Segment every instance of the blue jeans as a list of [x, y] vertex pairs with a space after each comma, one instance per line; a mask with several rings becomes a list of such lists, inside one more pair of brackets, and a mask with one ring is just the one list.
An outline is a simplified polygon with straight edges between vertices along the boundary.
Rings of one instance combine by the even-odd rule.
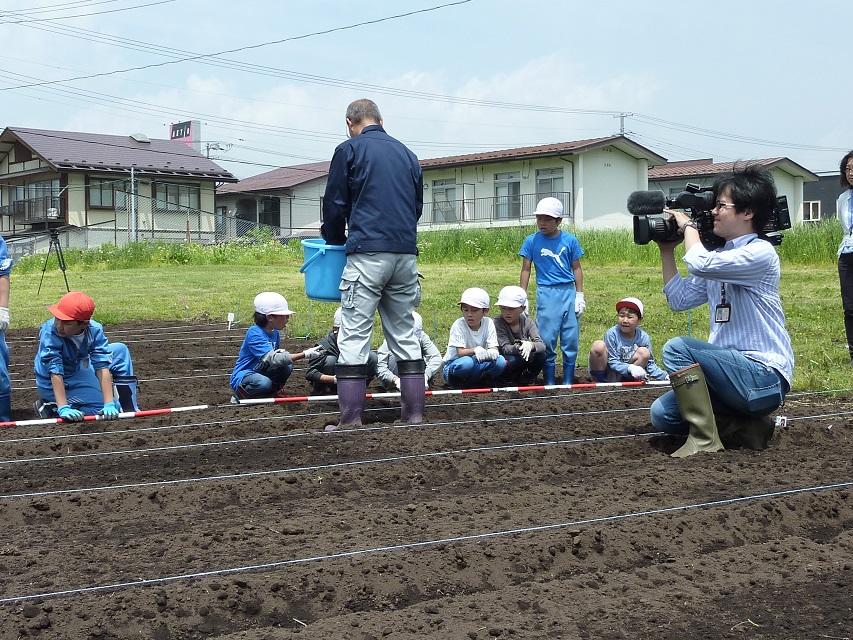
[[473, 356], [462, 356], [446, 364], [443, 369], [443, 375], [446, 382], [453, 387], [463, 387], [475, 385], [484, 379], [492, 382], [499, 378], [506, 367], [506, 361], [504, 357], [499, 355], [496, 360], [480, 362]]
[[236, 390], [238, 397], [242, 399], [255, 398], [266, 398], [271, 397], [281, 389], [291, 374], [294, 368], [292, 362], [286, 366], [279, 368], [274, 375], [269, 376], [255, 372], [247, 373], [242, 379]]
[[[775, 369], [745, 357], [740, 351], [717, 346], [691, 337], [676, 337], [666, 343], [663, 350], [664, 368], [670, 373], [696, 363], [700, 365], [704, 373], [715, 414], [736, 414], [752, 416], [765, 416], [781, 405], [788, 390], [788, 385]], [[651, 409], [651, 421], [654, 427], [665, 432], [675, 434], [685, 434], [689, 432], [689, 424], [682, 419], [674, 391], [669, 391], [653, 402]]]

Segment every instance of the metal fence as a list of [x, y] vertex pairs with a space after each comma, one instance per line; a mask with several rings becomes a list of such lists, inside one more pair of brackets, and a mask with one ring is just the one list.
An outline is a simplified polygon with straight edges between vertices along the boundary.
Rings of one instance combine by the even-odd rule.
[[509, 224], [531, 221], [538, 201], [545, 197], [556, 197], [564, 204], [564, 218], [570, 225], [573, 220], [572, 194], [568, 192], [550, 192], [539, 194], [528, 194], [440, 201], [425, 203], [420, 225], [447, 225], [471, 223], [488, 224]]

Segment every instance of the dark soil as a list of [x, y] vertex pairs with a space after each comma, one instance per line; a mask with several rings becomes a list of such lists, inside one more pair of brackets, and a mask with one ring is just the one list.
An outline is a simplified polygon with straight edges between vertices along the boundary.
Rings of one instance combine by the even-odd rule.
[[[853, 501], [849, 484], [853, 451], [850, 416], [813, 417], [852, 409], [851, 399], [793, 393], [783, 413], [793, 418], [764, 452], [728, 451], [676, 460], [665, 455], [679, 443], [649, 434], [648, 407], [661, 388], [437, 396], [427, 400], [426, 424], [413, 428], [397, 422], [397, 401], [369, 400], [364, 430], [324, 433], [323, 426], [335, 419], [335, 403], [229, 406], [228, 374], [244, 332], [210, 332], [223, 326], [108, 328], [112, 340], [126, 339], [135, 359], [143, 408], [212, 404], [213, 408], [152, 418], [68, 425], [18, 427], [0, 431], [0, 598], [20, 600], [0, 604], [0, 638], [243, 638], [251, 640], [289, 638], [594, 638], [611, 639], [758, 638], [849, 638], [853, 633]], [[31, 418], [33, 331], [11, 333], [15, 418]], [[299, 370], [287, 385], [288, 395], [309, 393]], [[162, 581], [158, 579], [208, 572], [205, 576]], [[123, 583], [127, 586], [80, 592], [84, 589]]]

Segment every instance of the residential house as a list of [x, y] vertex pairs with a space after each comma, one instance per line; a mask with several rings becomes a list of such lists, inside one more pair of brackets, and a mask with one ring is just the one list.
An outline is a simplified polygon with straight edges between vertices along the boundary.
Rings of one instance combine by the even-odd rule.
[[[647, 188], [648, 167], [666, 163], [664, 158], [624, 136], [616, 136], [421, 160], [424, 176], [424, 210], [420, 226], [438, 228], [461, 225], [507, 225], [530, 224], [537, 200], [547, 196], [559, 197], [564, 205], [566, 222], [577, 227], [628, 227], [631, 223], [624, 209], [629, 192]], [[287, 228], [292, 233], [316, 233], [320, 223], [321, 207], [329, 163], [323, 162], [281, 168], [219, 188], [216, 195], [217, 212]]]
[[631, 223], [624, 209], [630, 191], [646, 189], [649, 168], [667, 162], [664, 158], [621, 134], [607, 137], [423, 160], [425, 205], [422, 225], [440, 225], [466, 223], [497, 225], [530, 223], [538, 199], [549, 196], [557, 197], [563, 202], [566, 222], [578, 228], [625, 227]]
[[86, 228], [86, 246], [96, 246], [105, 242], [118, 244], [151, 238], [211, 241], [227, 235], [227, 223], [213, 215], [215, 186], [219, 182], [237, 181], [233, 175], [182, 142], [149, 138], [141, 134], [126, 136], [8, 127], [0, 135], [0, 231], [8, 239], [68, 226]]
[[734, 162], [715, 162], [709, 158], [671, 162], [651, 168], [648, 175], [649, 189], [661, 189], [668, 197], [684, 190], [688, 182], [702, 187], [710, 187], [718, 175], [731, 171], [735, 167], [747, 163], [760, 165], [769, 170], [774, 180], [778, 195], [786, 196], [792, 225], [803, 221], [803, 200], [804, 184], [819, 180], [817, 175], [786, 157], [773, 158]]
[[275, 230], [276, 235], [295, 235], [318, 234], [320, 222], [320, 205], [325, 189], [330, 161], [284, 167], [222, 186], [216, 190], [216, 210], [219, 215], [230, 217], [256, 224], [266, 225]]
[[836, 202], [838, 197], [844, 190], [840, 182], [840, 175], [838, 171], [818, 173], [818, 181], [805, 183], [803, 187], [803, 222], [818, 222], [822, 220], [836, 219], [837, 215], [836, 208]]

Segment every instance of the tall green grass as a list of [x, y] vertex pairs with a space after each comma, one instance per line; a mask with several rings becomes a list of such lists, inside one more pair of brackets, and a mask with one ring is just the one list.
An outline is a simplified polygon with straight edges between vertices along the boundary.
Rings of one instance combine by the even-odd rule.
[[[302, 249], [298, 240], [292, 240], [284, 244], [269, 235], [259, 234], [232, 242], [215, 245], [205, 245], [190, 243], [141, 242], [119, 247], [108, 244], [91, 250], [63, 249], [69, 269], [96, 270], [123, 269], [176, 265], [294, 265], [302, 260]], [[518, 261], [518, 251], [525, 237], [536, 230], [533, 226], [493, 228], [468, 228], [420, 232], [418, 242], [421, 264], [460, 262], [471, 264], [505, 263]], [[638, 246], [634, 244], [630, 230], [583, 230], [576, 233], [585, 253], [584, 263], [591, 265], [609, 265], [618, 264], [652, 266], [659, 264], [659, 254], [655, 245]], [[815, 225], [804, 225], [784, 233], [784, 241], [778, 250], [782, 261], [798, 264], [833, 264], [842, 233], [838, 221], [830, 221]], [[16, 266], [16, 273], [24, 274], [39, 271], [44, 267], [44, 254], [24, 257]], [[51, 255], [48, 269], [57, 268], [55, 256]]]

